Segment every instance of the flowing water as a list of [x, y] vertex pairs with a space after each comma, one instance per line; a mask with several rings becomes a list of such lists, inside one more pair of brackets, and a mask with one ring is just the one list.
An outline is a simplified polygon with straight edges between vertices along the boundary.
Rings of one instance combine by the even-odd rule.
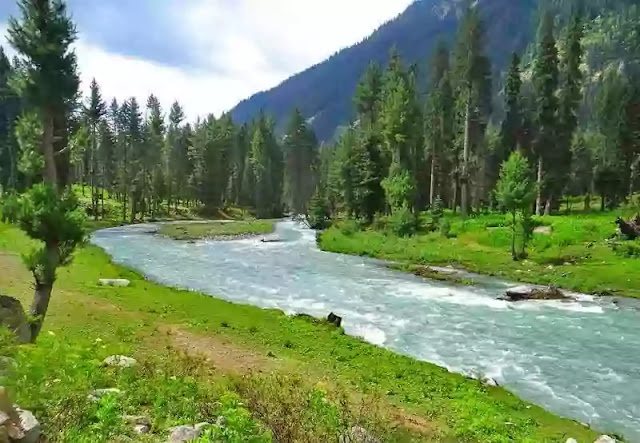
[[106, 250], [116, 262], [136, 268], [152, 279], [164, 284], [200, 291], [235, 302], [324, 317], [332, 310], [343, 317], [346, 332], [378, 345], [472, 376], [488, 376], [520, 396], [559, 414], [592, 425], [598, 429], [619, 432], [632, 441], [640, 441], [640, 304], [632, 300], [613, 301], [582, 296], [577, 302], [528, 302], [513, 304], [496, 299], [511, 285], [484, 278], [478, 286], [464, 287], [431, 281], [387, 269], [380, 261], [319, 251], [315, 245], [315, 233], [287, 221], [277, 224], [275, 235], [284, 241], [277, 243], [265, 243], [256, 238], [229, 242], [200, 241], [193, 243], [179, 242], [149, 233], [153, 226], [143, 225], [103, 230], [94, 234], [93, 242]]

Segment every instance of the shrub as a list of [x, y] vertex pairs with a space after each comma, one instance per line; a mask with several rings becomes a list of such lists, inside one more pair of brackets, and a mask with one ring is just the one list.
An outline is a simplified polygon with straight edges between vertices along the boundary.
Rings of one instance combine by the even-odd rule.
[[451, 227], [450, 223], [446, 218], [442, 218], [439, 223], [439, 231], [441, 236], [447, 238], [450, 236]]
[[611, 243], [612, 250], [618, 255], [623, 257], [632, 258], [640, 258], [640, 241], [616, 241]]
[[417, 220], [416, 216], [406, 205], [393, 211], [390, 220], [390, 228], [395, 235], [402, 237], [406, 237], [415, 234], [417, 227]]
[[340, 222], [339, 228], [341, 233], [346, 236], [351, 236], [357, 232], [361, 229], [360, 225], [357, 220], [352, 219], [348, 219], [341, 223]]

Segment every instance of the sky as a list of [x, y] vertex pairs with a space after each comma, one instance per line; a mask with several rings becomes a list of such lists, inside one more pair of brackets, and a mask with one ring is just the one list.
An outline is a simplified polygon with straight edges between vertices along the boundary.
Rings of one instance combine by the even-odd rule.
[[[413, 0], [66, 0], [78, 31], [76, 49], [83, 93], [87, 88], [92, 78], [96, 78], [106, 99], [114, 97], [120, 100], [134, 96], [144, 103], [149, 94], [156, 94], [166, 110], [177, 99], [191, 119], [211, 113], [218, 115], [255, 93], [273, 87], [292, 75], [322, 61], [340, 49], [359, 42], [382, 24], [402, 12]], [[19, 17], [15, 0], [0, 0], [0, 44], [11, 54], [6, 41], [6, 33], [9, 16]]]

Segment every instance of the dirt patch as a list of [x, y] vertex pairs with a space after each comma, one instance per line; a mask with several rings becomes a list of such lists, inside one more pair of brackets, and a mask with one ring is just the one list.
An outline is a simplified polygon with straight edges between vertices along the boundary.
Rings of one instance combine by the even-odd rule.
[[408, 430], [414, 433], [420, 434], [424, 436], [433, 436], [436, 432], [437, 426], [432, 422], [424, 418], [407, 412], [399, 408], [393, 408], [391, 413], [393, 421], [400, 427]]
[[172, 345], [190, 355], [203, 357], [216, 368], [228, 373], [237, 374], [270, 372], [277, 367], [277, 362], [249, 349], [242, 348], [220, 337], [199, 335], [185, 330], [177, 326], [162, 326], [158, 329], [166, 335]]

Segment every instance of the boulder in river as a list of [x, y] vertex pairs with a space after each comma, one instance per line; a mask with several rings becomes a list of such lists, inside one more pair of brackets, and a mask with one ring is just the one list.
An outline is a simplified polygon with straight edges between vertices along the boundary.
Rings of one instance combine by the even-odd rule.
[[342, 317], [338, 316], [332, 312], [328, 315], [327, 319], [328, 323], [335, 325], [337, 327], [341, 327]]
[[29, 343], [31, 336], [31, 334], [28, 322], [20, 301], [11, 297], [0, 295], [0, 327], [8, 328], [8, 329], [15, 334], [19, 343]]
[[499, 299], [514, 302], [534, 300], [571, 300], [571, 298], [565, 294], [555, 286], [543, 287], [527, 286], [523, 286], [510, 289], [506, 291], [505, 295]]

